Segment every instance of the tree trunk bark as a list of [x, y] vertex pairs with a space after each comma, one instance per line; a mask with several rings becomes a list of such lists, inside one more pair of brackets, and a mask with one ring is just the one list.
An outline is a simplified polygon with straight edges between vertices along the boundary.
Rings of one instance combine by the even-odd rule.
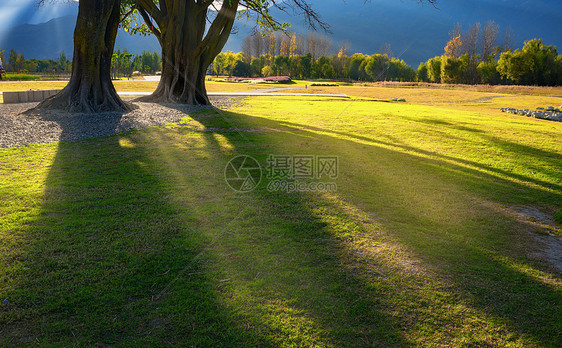
[[120, 0], [80, 0], [78, 16], [74, 34], [74, 52], [71, 78], [67, 86], [58, 94], [47, 99], [38, 105], [37, 109], [59, 109], [73, 112], [86, 113], [109, 112], [122, 112], [131, 110], [132, 106], [127, 104], [120, 99], [111, 81], [111, 60], [120, 19]]
[[[162, 48], [162, 73], [160, 82], [154, 93], [150, 96], [141, 99], [156, 102], [189, 104], [194, 105], [210, 105], [205, 86], [206, 73], [211, 63], [224, 46], [232, 28], [239, 1], [235, 0], [223, 3], [220, 11], [206, 33], [207, 11], [208, 5], [201, 2], [176, 0], [173, 4], [173, 13], [169, 13], [166, 6], [159, 11], [149, 3], [144, 4], [148, 12], [157, 16], [157, 20], [160, 30], [157, 35]], [[143, 16], [148, 25], [152, 27], [151, 20], [145, 11]]]
[[[178, 43], [167, 43], [162, 50], [162, 75], [158, 87], [152, 95], [142, 99], [156, 102], [189, 104], [194, 105], [210, 105], [205, 86], [205, 79], [207, 70], [210, 64], [205, 55], [194, 52], [189, 55], [179, 54], [176, 47], [186, 46], [187, 42]], [[185, 38], [178, 38], [179, 40], [184, 41]]]
[[205, 32], [206, 12], [189, 2], [184, 2], [175, 9], [174, 15], [168, 16], [165, 24], [161, 30], [160, 42], [162, 47], [162, 73], [158, 87], [152, 95], [141, 99], [155, 102], [174, 103], [197, 105], [210, 105], [205, 86], [205, 79], [207, 70], [212, 61], [209, 57], [208, 50], [203, 51], [198, 48]]

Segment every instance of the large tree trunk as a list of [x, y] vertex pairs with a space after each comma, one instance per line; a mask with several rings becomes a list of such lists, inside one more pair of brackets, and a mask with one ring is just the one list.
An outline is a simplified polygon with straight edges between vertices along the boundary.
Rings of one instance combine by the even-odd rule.
[[111, 80], [111, 60], [120, 19], [120, 0], [80, 0], [78, 16], [74, 34], [74, 52], [71, 78], [67, 86], [59, 93], [41, 103], [37, 108], [60, 109], [72, 112], [81, 112], [86, 113], [116, 111], [120, 112], [130, 110], [131, 106], [126, 104], [119, 98]]
[[[158, 86], [154, 93], [145, 99], [158, 102], [167, 102], [197, 105], [210, 105], [205, 86], [205, 79], [208, 68], [212, 61], [208, 59], [208, 54], [198, 52], [198, 50], [189, 49], [193, 45], [189, 34], [182, 33], [177, 36], [171, 35], [167, 37], [163, 35], [162, 56], [162, 75]], [[198, 41], [193, 44], [197, 45]]]
[[165, 2], [161, 2], [162, 8], [160, 12], [145, 1], [136, 1], [147, 9], [140, 12], [149, 26], [153, 27], [151, 20], [147, 13], [157, 17], [159, 30], [154, 31], [160, 42], [162, 49], [162, 74], [158, 87], [152, 95], [141, 99], [148, 101], [197, 105], [210, 105], [205, 86], [206, 73], [211, 63], [224, 46], [230, 34], [237, 10], [238, 0], [229, 1], [222, 5], [220, 10], [208, 31], [206, 33], [207, 11], [209, 4], [197, 3], [193, 1], [174, 0], [173, 14], [165, 6]]

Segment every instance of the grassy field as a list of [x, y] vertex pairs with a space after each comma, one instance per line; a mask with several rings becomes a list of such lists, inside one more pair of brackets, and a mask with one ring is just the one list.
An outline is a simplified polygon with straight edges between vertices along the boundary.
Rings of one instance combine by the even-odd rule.
[[[342, 86], [325, 88], [330, 93], [349, 93], [352, 100], [308, 97], [254, 97], [225, 111], [209, 110], [186, 115], [181, 123], [79, 142], [0, 149], [0, 302], [0, 346], [13, 345], [145, 346], [156, 345], [208, 346], [376, 346], [559, 347], [562, 343], [562, 277], [547, 259], [542, 242], [558, 239], [560, 225], [540, 223], [530, 211], [552, 216], [562, 208], [562, 124], [501, 113], [498, 108], [505, 105], [527, 107], [556, 103], [561, 99], [542, 95], [524, 96], [452, 89]], [[338, 156], [338, 178], [324, 179], [337, 183], [337, 191], [284, 192], [269, 190], [266, 169], [269, 156]], [[236, 155], [250, 155], [262, 165], [264, 177], [255, 191], [239, 193], [228, 187], [224, 179], [226, 164]], [[407, 98], [407, 103], [386, 102], [389, 97]]]

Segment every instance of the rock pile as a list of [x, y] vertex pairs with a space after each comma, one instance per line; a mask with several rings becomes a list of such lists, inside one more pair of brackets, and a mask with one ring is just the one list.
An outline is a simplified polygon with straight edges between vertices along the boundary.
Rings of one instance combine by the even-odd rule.
[[513, 114], [523, 115], [536, 118], [557, 121], [562, 123], [562, 113], [560, 109], [556, 109], [553, 107], [548, 107], [546, 111], [541, 107], [537, 107], [536, 110], [523, 109], [519, 109], [507, 107], [503, 108], [502, 107], [500, 111]]

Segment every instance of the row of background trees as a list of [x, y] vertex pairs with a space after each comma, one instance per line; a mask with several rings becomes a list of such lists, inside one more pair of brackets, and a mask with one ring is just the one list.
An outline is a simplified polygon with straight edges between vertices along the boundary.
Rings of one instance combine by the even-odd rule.
[[419, 81], [440, 83], [483, 84], [508, 84], [550, 86], [562, 85], [562, 56], [557, 53], [556, 47], [545, 45], [540, 38], [527, 41], [522, 49], [512, 50], [512, 32], [509, 27], [505, 32], [503, 42], [498, 44], [499, 26], [492, 21], [488, 21], [482, 30], [479, 23], [475, 23], [464, 33], [459, 23], [449, 33], [449, 39], [442, 55], [430, 59], [424, 63], [420, 64], [417, 70], [417, 77]]
[[[211, 74], [246, 77], [263, 77], [277, 75], [286, 75], [303, 79], [310, 78], [367, 81], [416, 81], [438, 83], [481, 84], [562, 85], [562, 56], [558, 55], [556, 47], [546, 45], [539, 39], [530, 40], [520, 49], [512, 50], [511, 29], [506, 29], [502, 42], [498, 44], [499, 25], [489, 21], [482, 30], [478, 22], [464, 32], [459, 23], [452, 29], [443, 54], [420, 64], [416, 71], [402, 60], [394, 58], [389, 44], [383, 44], [379, 49], [379, 53], [372, 55], [357, 53], [347, 56], [351, 46], [347, 40], [336, 45], [327, 37], [316, 33], [287, 35], [283, 33], [273, 32], [266, 36], [256, 33], [244, 38], [241, 53], [223, 52], [217, 56], [210, 68]], [[4, 51], [0, 51], [5, 70], [49, 74], [64, 74], [70, 72], [72, 64], [63, 51], [57, 60], [26, 59], [12, 48], [5, 59]], [[133, 55], [126, 49], [118, 49], [112, 56], [112, 77], [131, 76], [134, 70], [149, 75], [161, 70], [162, 59], [158, 53], [145, 51], [139, 55]], [[334, 50], [337, 54], [330, 55]]]
[[0, 49], [0, 60], [3, 62], [5, 71], [12, 72], [34, 72], [47, 74], [48, 73], [52, 74], [67, 73], [71, 71], [71, 63], [67, 58], [64, 51], [61, 53], [58, 60], [51, 59], [47, 60], [32, 59], [26, 60], [23, 54], [17, 52], [13, 49], [11, 49], [8, 54], [8, 59], [5, 58], [5, 51]]
[[274, 33], [264, 36], [258, 33], [248, 36], [244, 39], [241, 53], [223, 52], [217, 56], [210, 68], [211, 74], [245, 77], [264, 77], [274, 75], [287, 75], [297, 78], [308, 78], [371, 81], [415, 81], [439, 83], [484, 84], [562, 85], [562, 56], [558, 55], [556, 47], [546, 45], [539, 39], [528, 40], [522, 49], [512, 50], [512, 29], [506, 29], [503, 40], [499, 42], [499, 26], [491, 20], [481, 29], [479, 22], [473, 25], [464, 33], [459, 23], [451, 31], [443, 54], [420, 64], [416, 71], [402, 60], [394, 57], [389, 44], [383, 44], [379, 49], [379, 53], [372, 55], [357, 53], [348, 56], [350, 42], [342, 42], [337, 46], [327, 37], [314, 33], [307, 35]]
[[[50, 60], [29, 59], [25, 59], [24, 55], [11, 49], [8, 54], [8, 60], [4, 55], [5, 51], [0, 50], [0, 59], [4, 64], [4, 69], [8, 72], [13, 72], [49, 74], [67, 74], [71, 72], [72, 68], [72, 63], [63, 51], [60, 55], [58, 60], [48, 59]], [[134, 71], [138, 71], [144, 74], [153, 74], [161, 69], [162, 60], [159, 53], [146, 51], [139, 55], [132, 54], [126, 49], [119, 49], [113, 54], [111, 65], [113, 77], [126, 76], [131, 76]]]
[[129, 53], [127, 49], [119, 49], [112, 55], [112, 65], [111, 63], [112, 75], [115, 77], [124, 76], [129, 77], [136, 71], [145, 74], [153, 74], [162, 69], [162, 60], [160, 56], [156, 51], [152, 53], [145, 51], [140, 55], [134, 55]]
[[[273, 32], [266, 36], [256, 33], [245, 38], [242, 44], [242, 52], [238, 53], [230, 52], [224, 52], [218, 55], [211, 66], [210, 73], [220, 75], [253, 77], [263, 77], [275, 75], [287, 75], [298, 78], [337, 79], [346, 79], [368, 81], [416, 81], [416, 72], [402, 60], [393, 57], [389, 44], [383, 44], [379, 49], [379, 53], [372, 55], [366, 55], [359, 53], [348, 55], [351, 45], [348, 41], [343, 41], [336, 46], [328, 37], [314, 33], [306, 35], [298, 34], [289, 35]], [[338, 53], [330, 55], [333, 50]]]

